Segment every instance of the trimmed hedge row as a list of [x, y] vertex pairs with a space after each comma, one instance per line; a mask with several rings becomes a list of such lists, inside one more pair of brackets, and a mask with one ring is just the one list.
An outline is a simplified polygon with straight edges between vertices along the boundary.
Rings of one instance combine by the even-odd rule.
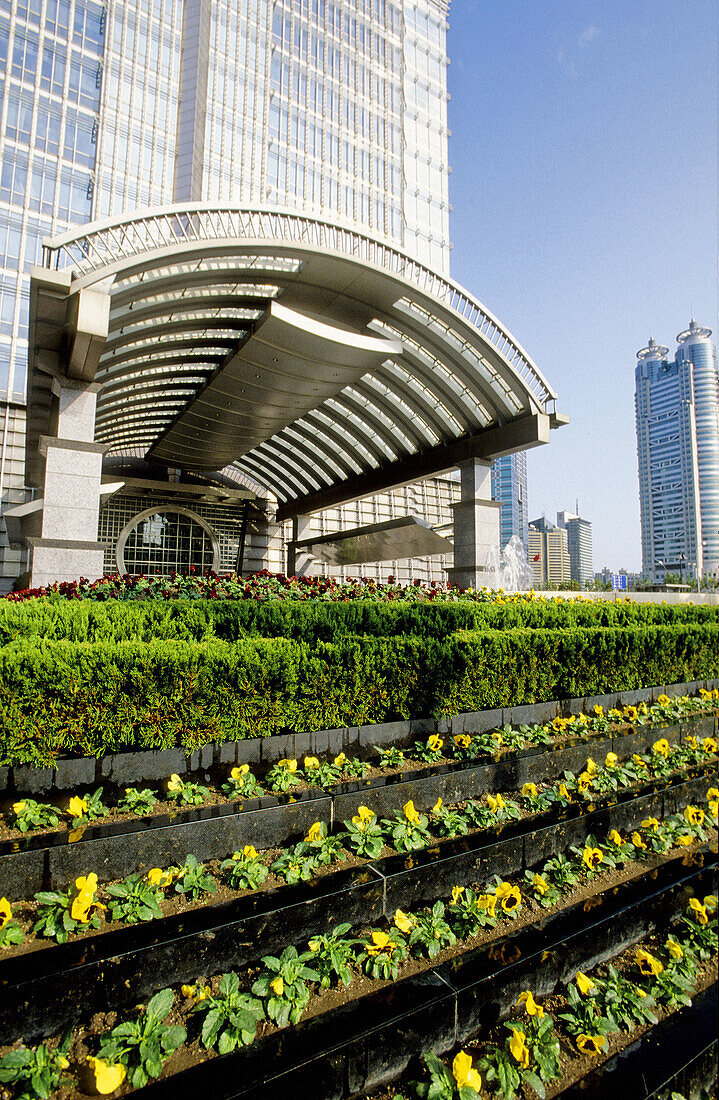
[[457, 631], [443, 638], [346, 636], [313, 645], [287, 638], [246, 638], [230, 644], [214, 638], [200, 642], [161, 639], [148, 642], [13, 641], [0, 650], [0, 764], [46, 764], [58, 755], [100, 755], [125, 749], [183, 746], [192, 750], [203, 743], [268, 735], [289, 728], [301, 731], [376, 723], [402, 718], [447, 716], [462, 712], [719, 676], [719, 623], [689, 623], [684, 625], [493, 631]]
[[606, 601], [567, 602], [558, 600], [499, 603], [456, 602], [452, 603], [391, 604], [369, 600], [344, 603], [287, 601], [190, 601], [186, 600], [114, 602], [33, 600], [22, 604], [0, 602], [0, 645], [22, 638], [101, 642], [150, 641], [169, 638], [203, 642], [215, 638], [231, 643], [248, 636], [281, 637], [307, 642], [332, 641], [339, 635], [359, 635], [377, 637], [416, 636], [422, 638], [442, 638], [458, 630], [556, 629], [560, 628], [703, 623], [719, 622], [719, 608], [703, 605], [636, 604]]

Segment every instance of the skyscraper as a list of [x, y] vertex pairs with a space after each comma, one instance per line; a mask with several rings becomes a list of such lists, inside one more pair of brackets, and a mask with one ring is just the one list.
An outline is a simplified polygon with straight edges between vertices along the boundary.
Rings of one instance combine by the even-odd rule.
[[500, 545], [503, 549], [513, 536], [517, 536], [523, 543], [526, 551], [528, 547], [527, 478], [527, 459], [525, 451], [495, 459], [492, 468], [492, 498], [501, 503], [500, 518]]
[[[4, 274], [0, 334], [0, 410], [3, 427], [0, 497], [5, 506], [39, 495], [37, 441], [28, 433], [34, 474], [22, 456], [31, 266], [41, 260], [41, 242], [67, 228], [106, 218], [102, 258], [80, 232], [45, 257], [48, 263], [83, 264], [90, 281], [94, 262], [125, 255], [129, 241], [140, 253], [210, 232], [215, 240], [251, 236], [261, 222], [263, 240], [298, 238], [339, 241], [335, 248], [426, 286], [436, 301], [442, 295], [454, 313], [441, 318], [397, 291], [395, 319], [368, 293], [372, 303], [343, 313], [329, 289], [314, 313], [351, 328], [360, 322], [386, 340], [402, 340], [406, 359], [384, 365], [385, 376], [348, 398], [347, 424], [373, 423], [373, 441], [347, 460], [333, 456], [323, 468], [329, 478], [352, 475], [401, 451], [416, 452], [523, 416], [531, 404], [558, 426], [553, 393], [526, 355], [477, 301], [463, 298], [446, 281], [449, 263], [446, 55], [446, 0], [65, 0], [0, 0], [0, 66], [4, 65], [4, 110], [0, 140], [0, 269]], [[113, 296], [109, 342], [97, 377], [101, 387], [92, 442], [116, 458], [127, 453], [148, 478], [148, 451], [164, 430], [246, 332], [307, 261], [279, 255], [275, 263], [250, 256], [242, 270], [264, 263], [274, 278], [227, 278], [206, 292], [207, 266], [223, 270], [222, 260], [189, 260], [181, 278], [173, 268], [154, 296], [142, 285], [143, 308], [130, 319], [135, 273], [123, 290], [114, 272], [101, 292]], [[373, 516], [379, 522], [418, 500], [433, 524], [448, 520], [453, 487], [439, 482], [433, 490], [385, 492]], [[313, 487], [318, 472], [297, 473], [297, 456], [317, 444], [280, 443], [263, 489], [280, 474], [294, 491]], [[103, 509], [97, 535], [107, 543], [106, 567], [116, 560], [114, 540], [139, 503], [116, 493]], [[312, 515], [315, 534], [328, 522], [363, 523], [368, 512], [353, 502]], [[501, 396], [496, 365], [510, 372], [525, 364], [530, 387]], [[455, 331], [460, 307], [489, 354], [472, 352]], [[176, 341], [172, 349], [159, 348], [157, 318], [169, 305]], [[0, 556], [20, 570], [21, 559], [0, 530]], [[410, 357], [426, 380], [411, 396]], [[446, 379], [453, 389], [446, 409], [436, 404]], [[542, 423], [529, 443], [547, 441], [549, 428]], [[521, 432], [486, 457], [516, 448]], [[150, 387], [165, 356], [164, 385]], [[407, 432], [398, 435], [393, 414], [407, 418]], [[299, 295], [297, 307], [310, 309], [308, 288]], [[154, 539], [160, 527], [152, 516], [146, 523]], [[219, 555], [223, 564], [235, 558], [231, 548]], [[454, 353], [462, 362], [452, 383]]]
[[669, 571], [687, 577], [719, 574], [719, 373], [710, 329], [699, 327], [693, 319], [688, 329], [678, 335], [678, 348], [674, 361], [668, 359], [668, 349], [650, 339], [648, 346], [637, 353], [636, 382], [636, 417], [643, 565], [643, 575], [661, 582]]
[[572, 580], [571, 573], [567, 531], [552, 524], [543, 517], [529, 523], [529, 562], [533, 570], [536, 584], [540, 587], [550, 584], [561, 586]]
[[594, 574], [592, 544], [592, 526], [589, 521], [575, 514], [567, 512], [557, 512], [557, 527], [567, 530], [567, 546], [569, 555], [571, 580], [583, 584], [594, 579]]

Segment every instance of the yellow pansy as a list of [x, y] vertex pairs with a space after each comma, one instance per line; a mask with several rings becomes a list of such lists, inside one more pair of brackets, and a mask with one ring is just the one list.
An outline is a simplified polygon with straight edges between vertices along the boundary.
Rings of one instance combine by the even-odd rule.
[[580, 792], [586, 792], [592, 785], [592, 777], [587, 771], [581, 773], [577, 781], [577, 787]]
[[630, 721], [636, 721], [639, 713], [637, 707], [629, 705], [624, 707], [624, 716]]
[[453, 737], [453, 741], [455, 745], [459, 748], [468, 748], [471, 744], [471, 737], [465, 734], [461, 734]]
[[304, 756], [304, 766], [305, 770], [311, 770], [319, 768], [320, 762], [318, 758], [313, 756]]
[[705, 752], [712, 754], [716, 754], [717, 750], [717, 741], [713, 738], [708, 737], [703, 739], [702, 746]]
[[517, 1029], [513, 1029], [509, 1047], [510, 1052], [516, 1061], [524, 1068], [528, 1068], [530, 1059], [526, 1043], [525, 1033]]
[[245, 763], [245, 764], [232, 768], [230, 775], [232, 779], [238, 782], [242, 780], [244, 776], [248, 774], [249, 770], [249, 765]]
[[607, 768], [612, 769], [618, 767], [619, 761], [618, 754], [611, 752], [606, 755], [605, 760], [605, 764]]
[[684, 952], [680, 944], [670, 937], [666, 942], [666, 947], [672, 957], [677, 960], [681, 960], [684, 956]]
[[531, 798], [537, 798], [537, 788], [535, 784], [531, 782], [528, 782], [523, 785], [521, 789], [521, 793], [524, 797]]
[[0, 929], [4, 927], [12, 917], [12, 910], [9, 901], [5, 896], [0, 899]]
[[24, 811], [26, 805], [26, 801], [19, 801], [12, 804], [12, 809], [15, 815], [18, 816]]
[[637, 948], [635, 955], [635, 959], [642, 974], [649, 976], [656, 976], [662, 973], [664, 969], [663, 964], [646, 950], [642, 948]]
[[597, 764], [592, 758], [588, 758], [586, 763], [585, 772], [591, 776], [595, 774], [597, 770]]
[[536, 1016], [539, 1020], [544, 1016], [544, 1010], [535, 1000], [531, 991], [527, 990], [520, 993], [517, 1004], [524, 1004], [526, 1012], [530, 1016]]
[[242, 855], [244, 859], [250, 861], [254, 860], [258, 858], [258, 853], [253, 845], [249, 844], [244, 846], [242, 851]]
[[708, 789], [706, 796], [707, 800], [711, 801], [715, 801], [719, 800], [719, 788], [713, 787]]
[[371, 932], [372, 943], [367, 945], [365, 949], [368, 955], [376, 955], [385, 951], [390, 955], [396, 946], [391, 940], [389, 936], [384, 932], [375, 930]]
[[373, 819], [375, 817], [374, 812], [365, 806], [360, 806], [356, 815], [353, 816], [351, 820], [354, 825], [362, 831], [366, 831], [367, 826]]
[[643, 760], [641, 756], [635, 753], [632, 755], [632, 759], [637, 767], [644, 768], [648, 768], [647, 762]]
[[564, 782], [561, 782], [558, 787], [558, 794], [563, 798], [567, 800], [571, 800], [571, 796]]
[[442, 798], [440, 797], [432, 808], [432, 814], [439, 814], [442, 808], [443, 802]]
[[405, 817], [410, 823], [415, 825], [420, 822], [420, 816], [415, 808], [412, 799], [403, 806], [403, 810]]
[[282, 759], [278, 761], [277, 766], [291, 773], [295, 773], [298, 769], [298, 764], [296, 759]]
[[151, 885], [155, 886], [166, 887], [171, 883], [173, 877], [171, 873], [160, 868], [152, 868], [147, 874], [147, 878]]
[[697, 826], [701, 826], [704, 820], [705, 815], [703, 810], [696, 806], [688, 805], [684, 810], [683, 816], [688, 823]]
[[496, 797], [490, 794], [487, 796], [488, 806], [491, 812], [496, 813], [505, 806], [505, 802], [501, 794], [497, 794]]
[[692, 736], [686, 736], [686, 743], [691, 750], [696, 750], [698, 746], [698, 742], [696, 737]]
[[596, 704], [593, 708], [595, 715], [600, 718], [604, 717], [604, 709], [602, 705]]
[[492, 915], [494, 914], [498, 898], [496, 894], [482, 894], [477, 897], [477, 903], [480, 909], [485, 909]]
[[660, 694], [657, 700], [658, 705], [663, 706], [667, 706], [671, 704], [671, 699], [665, 694]]
[[618, 831], [616, 829], [612, 829], [608, 835], [608, 840], [613, 844], [618, 847], [624, 846], [625, 842]]
[[478, 1072], [472, 1068], [472, 1057], [464, 1051], [460, 1051], [455, 1057], [452, 1064], [452, 1072], [458, 1088], [468, 1087], [473, 1089], [478, 1093], [481, 1088], [481, 1078]]
[[168, 792], [178, 792], [182, 790], [184, 786], [184, 783], [178, 774], [173, 773], [166, 784]]
[[116, 1091], [126, 1078], [126, 1067], [120, 1063], [108, 1063], [99, 1058], [90, 1057], [87, 1060], [93, 1071], [95, 1080], [95, 1086], [98, 1092], [103, 1095], [108, 1095]]
[[444, 743], [442, 738], [438, 735], [434, 734], [429, 736], [428, 740], [428, 744], [429, 748], [433, 751], [438, 751], [442, 749]]
[[651, 829], [651, 831], [656, 831], [660, 823], [659, 820], [653, 817], [645, 819], [641, 822], [641, 828], [647, 829]]
[[632, 842], [636, 848], [642, 850], [646, 850], [647, 846], [639, 833], [635, 831], [632, 835]]
[[336, 767], [343, 767], [346, 762], [347, 757], [345, 753], [341, 752], [334, 758], [333, 763]]
[[317, 843], [324, 839], [324, 829], [322, 824], [319, 821], [312, 824], [309, 829], [305, 841], [308, 843]]
[[195, 987], [192, 985], [183, 984], [181, 987], [181, 992], [184, 998], [190, 998], [194, 997], [195, 991]]
[[413, 922], [408, 916], [408, 915], [398, 908], [396, 911], [394, 918], [394, 923], [397, 928], [405, 934], [409, 934], [413, 927]]
[[465, 890], [464, 886], [456, 885], [452, 888], [451, 903], [455, 905], [459, 902], [461, 897]]
[[709, 812], [711, 816], [715, 818], [719, 817], [719, 800], [709, 800], [708, 805]]
[[709, 895], [704, 897], [703, 902], [704, 906], [708, 911], [713, 912], [717, 909], [717, 907], [719, 900], [716, 895]]
[[68, 813], [74, 817], [79, 817], [86, 813], [88, 808], [87, 800], [77, 796], [73, 796], [70, 800], [68, 806]]
[[284, 992], [284, 981], [282, 976], [278, 975], [277, 977], [270, 982], [270, 988], [272, 989], [276, 996], [281, 997]]
[[708, 916], [706, 907], [700, 903], [698, 899], [692, 898], [689, 903], [690, 907], [694, 913], [697, 921], [701, 924], [704, 925], [708, 923]]
[[670, 754], [670, 747], [669, 742], [665, 739], [661, 739], [652, 744], [652, 751], [657, 754], [665, 758]]
[[579, 1050], [583, 1053], [593, 1055], [598, 1055], [602, 1050], [606, 1043], [605, 1037], [601, 1035], [590, 1035], [582, 1033], [577, 1038], [576, 1042]]
[[521, 903], [521, 893], [518, 887], [507, 882], [503, 882], [497, 886], [495, 893], [500, 902], [503, 910], [509, 913], [517, 909]]
[[583, 972], [579, 971], [575, 976], [575, 980], [579, 991], [582, 996], [588, 996], [596, 989], [595, 984]]
[[598, 848], [585, 847], [583, 851], [582, 860], [589, 870], [593, 870], [600, 865], [604, 858], [602, 851]]
[[533, 887], [543, 896], [549, 891], [550, 887], [545, 878], [540, 873], [535, 873], [533, 877]]
[[690, 834], [682, 834], [677, 837], [676, 841], [679, 846], [691, 846], [694, 842], [695, 838]]

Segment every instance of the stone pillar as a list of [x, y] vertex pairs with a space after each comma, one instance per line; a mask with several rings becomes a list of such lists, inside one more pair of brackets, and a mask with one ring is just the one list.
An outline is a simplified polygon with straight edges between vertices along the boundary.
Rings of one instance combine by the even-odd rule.
[[292, 538], [287, 547], [287, 576], [314, 576], [312, 567], [315, 560], [313, 556], [296, 548], [296, 543], [308, 540], [313, 533], [312, 528], [312, 517], [308, 515], [299, 515], [292, 518], [293, 529]]
[[44, 485], [41, 536], [28, 536], [32, 548], [31, 586], [38, 587], [65, 580], [95, 579], [103, 575], [104, 544], [97, 541], [102, 461], [105, 446], [94, 442], [95, 408], [100, 384], [54, 378], [52, 385], [55, 407], [53, 420], [56, 424], [56, 436], [40, 435], [39, 452], [44, 458]]
[[463, 588], [477, 588], [487, 584], [488, 579], [487, 558], [491, 549], [499, 551], [499, 511], [502, 503], [491, 500], [491, 463], [474, 459], [460, 468], [461, 499], [452, 505], [454, 536], [454, 550], [453, 567], [447, 570], [449, 581]]

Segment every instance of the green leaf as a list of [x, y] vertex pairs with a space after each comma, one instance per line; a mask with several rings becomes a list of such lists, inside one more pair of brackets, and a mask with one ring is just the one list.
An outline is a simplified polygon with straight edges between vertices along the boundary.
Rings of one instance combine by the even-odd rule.
[[167, 988], [158, 992], [149, 1002], [146, 1011], [147, 1018], [161, 1022], [169, 1012], [172, 1006], [174, 999], [174, 994], [171, 988]]

